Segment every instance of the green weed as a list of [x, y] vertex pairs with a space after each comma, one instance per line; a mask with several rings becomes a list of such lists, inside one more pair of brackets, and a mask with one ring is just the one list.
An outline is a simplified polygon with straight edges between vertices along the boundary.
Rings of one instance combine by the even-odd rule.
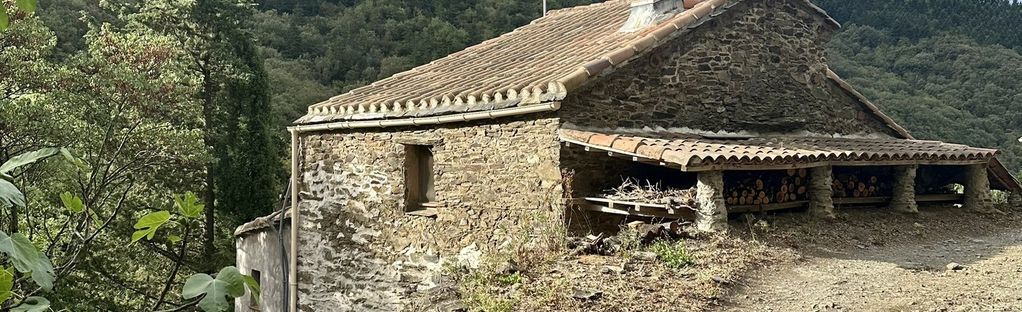
[[649, 246], [648, 249], [657, 255], [668, 267], [675, 268], [683, 268], [694, 264], [695, 259], [688, 251], [681, 241], [674, 242], [670, 242], [662, 240], [658, 240]]

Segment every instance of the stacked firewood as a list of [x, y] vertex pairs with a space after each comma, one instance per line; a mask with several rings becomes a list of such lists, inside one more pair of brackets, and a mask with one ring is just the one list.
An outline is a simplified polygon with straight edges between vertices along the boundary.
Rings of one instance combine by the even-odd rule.
[[808, 199], [808, 174], [806, 169], [790, 169], [783, 173], [762, 173], [737, 179], [728, 189], [725, 200], [728, 205], [762, 205], [774, 203], [783, 203]]
[[855, 172], [844, 174], [836, 174], [832, 184], [832, 188], [834, 197], [851, 197], [856, 198], [885, 196], [886, 186], [877, 175], [864, 174], [863, 172]]

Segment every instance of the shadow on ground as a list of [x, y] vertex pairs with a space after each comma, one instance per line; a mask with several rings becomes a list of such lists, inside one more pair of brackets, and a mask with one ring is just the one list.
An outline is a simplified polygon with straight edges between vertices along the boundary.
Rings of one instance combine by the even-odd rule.
[[797, 262], [762, 267], [749, 273], [743, 282], [730, 293], [722, 310], [755, 311], [828, 311], [833, 310], [874, 311], [1013, 311], [1022, 306], [1022, 289], [1017, 282], [1022, 276], [1022, 211], [1005, 210], [1007, 214], [978, 214], [951, 206], [924, 206], [917, 215], [897, 213], [877, 208], [842, 210], [837, 220], [821, 220], [795, 213], [761, 216], [734, 223], [739, 236], [761, 242], [773, 248], [794, 250], [803, 257]]

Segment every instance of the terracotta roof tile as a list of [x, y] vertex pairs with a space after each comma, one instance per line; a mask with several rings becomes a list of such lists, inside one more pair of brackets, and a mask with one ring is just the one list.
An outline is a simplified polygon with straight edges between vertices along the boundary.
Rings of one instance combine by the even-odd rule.
[[629, 14], [629, 0], [612, 0], [607, 2], [553, 11], [523, 27], [442, 58], [311, 106], [307, 115], [299, 119], [297, 123], [311, 123], [341, 120], [395, 118], [441, 114], [454, 112], [495, 109], [562, 99], [568, 91], [581, 85], [584, 81], [628, 60], [641, 52], [670, 37], [679, 29], [687, 28], [723, 4], [726, 0], [711, 0], [705, 1], [658, 24], [633, 32], [619, 32]]
[[[704, 165], [758, 165], [762, 164], [781, 165], [824, 161], [835, 162], [868, 161], [930, 161], [934, 160], [949, 161], [988, 161], [997, 155], [997, 150], [971, 147], [963, 145], [931, 141], [907, 139], [882, 139], [811, 137], [773, 137], [656, 139], [634, 136], [589, 132], [573, 130], [561, 130], [561, 141], [580, 143], [613, 152], [642, 155], [650, 159], [683, 166]], [[674, 135], [666, 134], [668, 138]]]

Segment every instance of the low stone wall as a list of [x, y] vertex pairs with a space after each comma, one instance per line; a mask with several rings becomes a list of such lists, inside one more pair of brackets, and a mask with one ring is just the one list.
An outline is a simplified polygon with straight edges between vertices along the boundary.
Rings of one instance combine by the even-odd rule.
[[[562, 218], [563, 206], [556, 119], [532, 115], [491, 124], [465, 123], [454, 126], [424, 129], [362, 129], [379, 132], [362, 133], [354, 132], [311, 134], [303, 137], [299, 242], [299, 303], [301, 311], [403, 310], [416, 292], [430, 287], [433, 275], [440, 271], [442, 258], [450, 257], [467, 248], [486, 254], [499, 251], [530, 235], [542, 235], [533, 224]], [[405, 151], [403, 143], [433, 145], [436, 202], [440, 204], [436, 217], [411, 216], [404, 213], [404, 165]]]

